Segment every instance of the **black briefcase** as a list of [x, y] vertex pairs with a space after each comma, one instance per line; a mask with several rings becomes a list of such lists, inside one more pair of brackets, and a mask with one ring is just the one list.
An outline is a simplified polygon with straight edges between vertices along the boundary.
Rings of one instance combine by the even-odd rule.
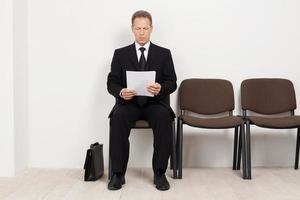
[[95, 181], [100, 178], [103, 174], [104, 172], [103, 153], [103, 144], [99, 144], [98, 142], [95, 143], [90, 145], [90, 149], [87, 150], [85, 162], [84, 167], [85, 171], [84, 176], [84, 181]]

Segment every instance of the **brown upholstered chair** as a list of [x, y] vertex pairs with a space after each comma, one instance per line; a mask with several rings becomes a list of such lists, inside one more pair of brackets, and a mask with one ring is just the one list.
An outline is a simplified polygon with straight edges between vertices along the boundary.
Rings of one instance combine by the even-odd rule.
[[[174, 170], [173, 171], [173, 178], [176, 179], [177, 179], [176, 160], [176, 143], [175, 126], [175, 120], [173, 120], [172, 125], [172, 150], [170, 158], [170, 169]], [[134, 127], [131, 129], [151, 129], [151, 128], [149, 124], [146, 120], [140, 120], [136, 121]], [[112, 170], [110, 154], [109, 152], [109, 159], [108, 176], [109, 181], [112, 175]], [[170, 104], [170, 97], [168, 96], [166, 103], [169, 104]]]
[[[257, 126], [265, 128], [278, 129], [287, 129], [298, 128], [297, 136], [296, 149], [295, 164], [293, 168], [298, 169], [299, 149], [299, 143], [300, 139], [299, 135], [300, 121], [300, 116], [295, 116], [294, 111], [296, 108], [296, 100], [295, 93], [293, 85], [291, 81], [286, 79], [272, 79], [261, 78], [257, 79], [248, 79], [243, 81], [241, 85], [241, 102], [243, 111], [243, 115], [246, 120], [246, 155], [247, 167], [249, 179], [251, 179], [251, 159], [250, 136], [250, 125], [253, 124]], [[285, 117], [271, 116], [275, 114], [285, 113], [290, 112], [290, 116]], [[252, 114], [250, 115], [246, 111], [252, 111]], [[254, 113], [262, 114], [260, 116], [254, 115]]]
[[[182, 157], [183, 135], [183, 125], [185, 124], [193, 127], [209, 129], [220, 129], [235, 128], [234, 136], [233, 165], [233, 170], [241, 169], [240, 168], [241, 149], [243, 154], [242, 156], [243, 160], [242, 164], [243, 168], [243, 178], [247, 177], [246, 173], [245, 152], [245, 148], [242, 148], [245, 143], [244, 127], [242, 118], [237, 116], [233, 116], [234, 104], [234, 97], [233, 88], [231, 82], [221, 79], [187, 79], [181, 82], [179, 90], [179, 96], [180, 116], [178, 117], [177, 130], [177, 156], [178, 178], [182, 178]], [[199, 117], [189, 115], [189, 111], [194, 113], [201, 114], [201, 118]], [[221, 116], [216, 118], [209, 117], [215, 114], [219, 114]]]

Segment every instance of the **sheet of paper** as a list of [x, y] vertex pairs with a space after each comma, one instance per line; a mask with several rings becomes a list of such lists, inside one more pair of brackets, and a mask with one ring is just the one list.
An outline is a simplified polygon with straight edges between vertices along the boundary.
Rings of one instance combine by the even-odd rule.
[[137, 96], [146, 96], [153, 97], [153, 95], [147, 91], [146, 87], [150, 84], [156, 83], [155, 82], [156, 71], [126, 71], [127, 84], [127, 88], [133, 90], [137, 92]]

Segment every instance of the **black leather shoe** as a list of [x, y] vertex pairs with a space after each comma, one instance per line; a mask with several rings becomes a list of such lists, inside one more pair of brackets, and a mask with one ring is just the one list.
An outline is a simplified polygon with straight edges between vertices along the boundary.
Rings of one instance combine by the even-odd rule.
[[125, 178], [123, 174], [113, 174], [113, 175], [110, 180], [108, 184], [108, 189], [111, 190], [117, 190], [121, 189], [123, 184], [125, 184]]
[[170, 186], [164, 173], [155, 173], [154, 178], [154, 184], [155, 184], [157, 189], [162, 191], [169, 190]]

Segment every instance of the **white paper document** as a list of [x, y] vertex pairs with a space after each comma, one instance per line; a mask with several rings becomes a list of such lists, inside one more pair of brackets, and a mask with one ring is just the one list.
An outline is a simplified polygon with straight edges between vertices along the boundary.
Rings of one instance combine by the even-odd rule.
[[147, 96], [152, 97], [155, 96], [147, 91], [147, 86], [150, 84], [156, 83], [155, 82], [156, 71], [126, 71], [127, 84], [127, 88], [131, 90], [133, 90], [137, 92], [137, 96]]

